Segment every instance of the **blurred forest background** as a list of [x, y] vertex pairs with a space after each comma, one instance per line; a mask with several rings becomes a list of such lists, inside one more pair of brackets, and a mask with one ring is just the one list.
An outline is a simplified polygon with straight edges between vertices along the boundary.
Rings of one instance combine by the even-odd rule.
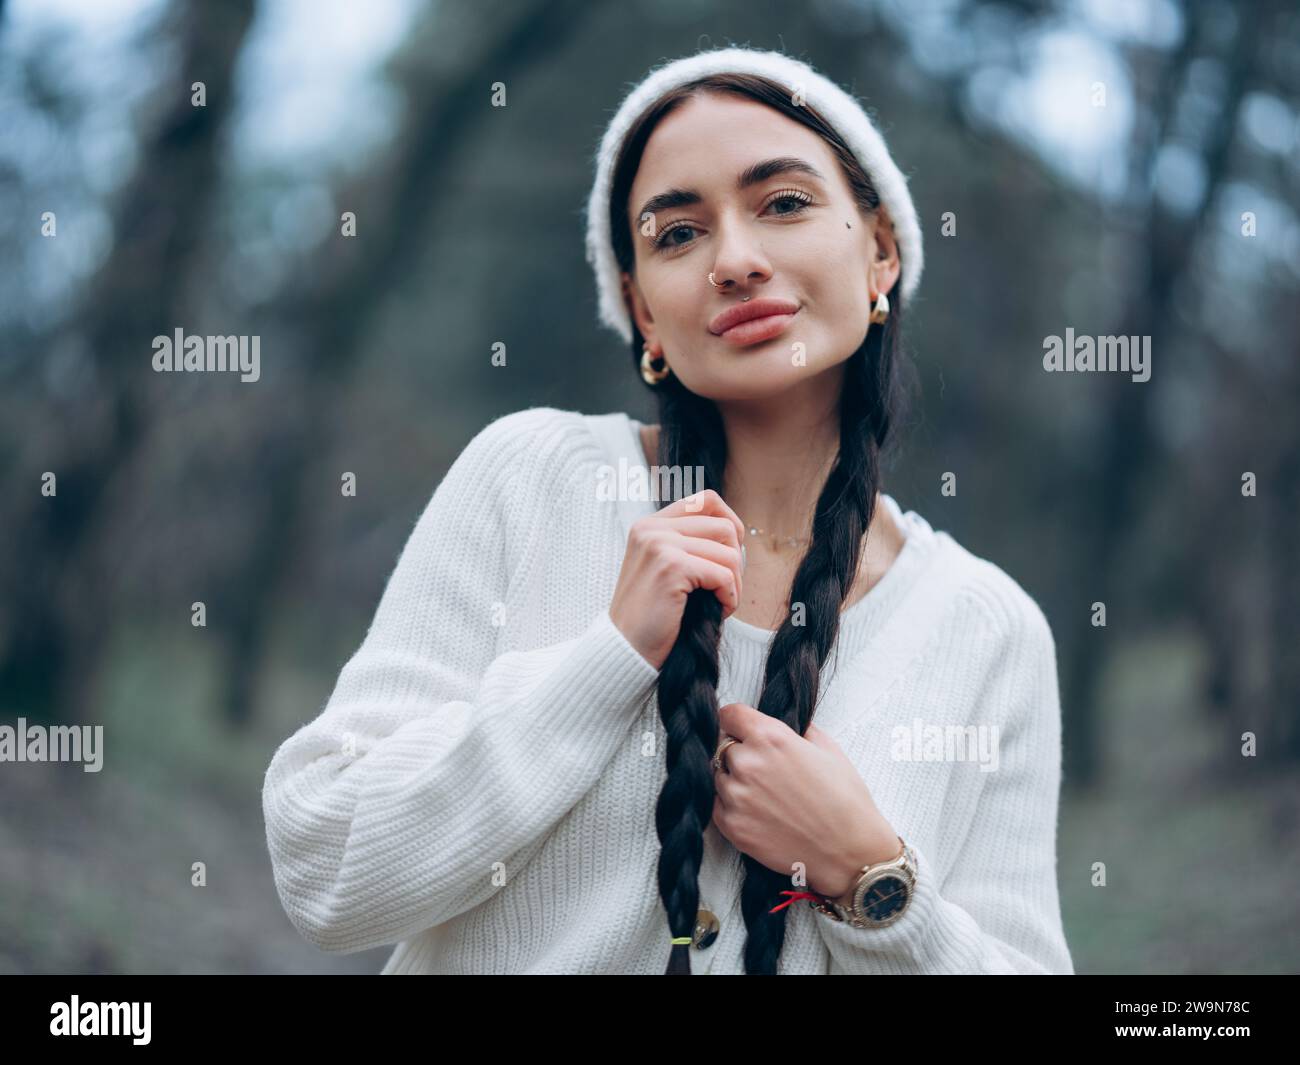
[[[1057, 639], [1066, 733], [1059, 869], [1066, 932], [1079, 972], [1293, 972], [1300, 968], [1300, 569], [1300, 10], [1291, 2], [832, 0], [811, 3], [336, 0], [0, 0], [0, 721], [104, 724], [106, 757], [99, 775], [72, 764], [0, 764], [0, 972], [377, 972], [390, 950], [327, 956], [297, 937], [274, 895], [259, 802], [262, 776], [276, 745], [323, 707], [342, 665], [359, 644], [399, 550], [448, 465], [489, 419], [532, 405], [653, 417], [653, 405], [620, 341], [596, 325], [594, 285], [583, 255], [583, 213], [597, 140], [627, 87], [657, 61], [732, 43], [782, 50], [810, 62], [872, 107], [918, 203], [928, 262], [905, 338], [924, 385], [918, 417], [886, 490], [1013, 576], [1043, 605]], [[261, 335], [261, 378], [152, 372], [152, 336], [186, 333]], [[1043, 337], [1075, 333], [1151, 336], [1152, 375], [1044, 373]], [[946, 470], [959, 471], [959, 495], [940, 495]], [[192, 862], [206, 862], [208, 886], [190, 887]], [[339, 235], [342, 212], [356, 212], [356, 238]], [[57, 473], [57, 498], [41, 495], [42, 472]], [[1257, 735], [1258, 756], [1242, 757], [1242, 733]], [[508, 345], [508, 367], [490, 364], [496, 341]], [[343, 471], [356, 472], [356, 497], [340, 493]], [[190, 624], [195, 601], [206, 603], [207, 627]]]

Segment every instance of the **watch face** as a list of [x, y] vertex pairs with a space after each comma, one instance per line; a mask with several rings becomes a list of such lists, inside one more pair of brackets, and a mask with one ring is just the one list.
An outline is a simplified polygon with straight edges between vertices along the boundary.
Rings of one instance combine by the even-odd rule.
[[890, 875], [882, 877], [871, 884], [862, 894], [861, 909], [872, 922], [882, 923], [898, 915], [907, 903], [910, 893], [908, 884], [899, 877]]

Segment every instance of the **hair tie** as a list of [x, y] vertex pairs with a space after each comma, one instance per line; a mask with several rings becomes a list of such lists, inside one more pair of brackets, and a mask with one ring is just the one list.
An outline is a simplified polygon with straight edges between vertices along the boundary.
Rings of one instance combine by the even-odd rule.
[[681, 937], [675, 937], [670, 940], [673, 945], [690, 945], [692, 942], [692, 936], [683, 936]]

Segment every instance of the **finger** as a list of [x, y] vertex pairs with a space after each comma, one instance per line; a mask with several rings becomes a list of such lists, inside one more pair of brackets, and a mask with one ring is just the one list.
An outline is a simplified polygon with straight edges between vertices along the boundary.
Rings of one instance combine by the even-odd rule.
[[725, 826], [727, 815], [726, 809], [722, 804], [720, 800], [715, 802], [712, 812], [711, 820], [723, 837], [727, 839], [727, 832]]
[[713, 811], [714, 815], [725, 819], [734, 809], [734, 798], [730, 790], [733, 782], [728, 774], [721, 770], [714, 771], [715, 801]]
[[697, 537], [682, 536], [677, 539], [677, 545], [692, 554], [718, 563], [731, 569], [736, 579], [738, 596], [743, 585], [741, 558], [738, 549], [715, 541]]
[[724, 609], [724, 616], [728, 616], [739, 608], [739, 597], [737, 579], [734, 573], [729, 567], [679, 549], [682, 569], [695, 586], [714, 591]]
[[674, 518], [683, 516], [705, 514], [724, 517], [732, 521], [736, 526], [738, 535], [743, 542], [745, 531], [744, 524], [714, 489], [703, 489], [702, 491], [675, 501], [657, 511], [660, 515]]
[[804, 734], [804, 739], [825, 750], [832, 751], [839, 751], [838, 744], [827, 733], [811, 722]]
[[722, 516], [685, 515], [663, 523], [665, 527], [681, 534], [713, 540], [730, 546], [738, 550], [741, 542], [734, 523]]
[[755, 708], [742, 702], [728, 703], [719, 708], [719, 722], [721, 730], [743, 742], [748, 737], [752, 738], [757, 724], [767, 716]]

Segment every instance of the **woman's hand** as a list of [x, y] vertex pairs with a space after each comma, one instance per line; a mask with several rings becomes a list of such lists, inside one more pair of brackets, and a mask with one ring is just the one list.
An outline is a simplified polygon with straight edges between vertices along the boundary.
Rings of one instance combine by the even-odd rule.
[[809, 889], [836, 897], [849, 890], [864, 865], [893, 858], [899, 851], [898, 836], [877, 808], [856, 767], [827, 733], [810, 724], [806, 737], [799, 735], [783, 723], [744, 703], [731, 703], [719, 709], [720, 731], [741, 741], [728, 746], [722, 760], [729, 771], [715, 770], [716, 797], [712, 822], [735, 847], [775, 871], [793, 876], [796, 863], [803, 863]]
[[656, 669], [661, 668], [677, 638], [687, 596], [698, 587], [714, 591], [722, 604], [724, 619], [739, 607], [741, 588], [741, 546], [745, 532], [743, 523], [715, 490], [707, 489], [679, 500], [635, 522], [630, 531], [626, 551], [609, 612], [614, 623], [632, 646]]

